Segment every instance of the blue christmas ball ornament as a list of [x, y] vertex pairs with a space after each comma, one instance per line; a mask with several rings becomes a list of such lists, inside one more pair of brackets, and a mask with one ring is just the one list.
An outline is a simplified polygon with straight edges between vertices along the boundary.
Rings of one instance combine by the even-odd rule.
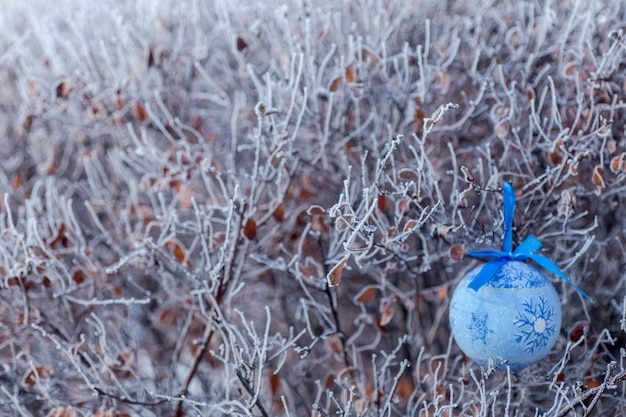
[[560, 299], [551, 282], [542, 273], [532, 266], [520, 261], [511, 261], [503, 264], [490, 280], [477, 291], [468, 286], [479, 273], [482, 266], [473, 269], [462, 281], [455, 290], [450, 306], [450, 324], [457, 343], [465, 354], [481, 365], [487, 366], [490, 360], [496, 366], [501, 369], [508, 365], [513, 370], [528, 366], [538, 361], [547, 355], [557, 340], [561, 327], [562, 316]]
[[492, 364], [499, 369], [519, 369], [536, 363], [548, 354], [556, 342], [561, 329], [562, 315], [560, 299], [553, 285], [543, 273], [525, 261], [530, 260], [573, 285], [580, 294], [591, 300], [589, 296], [572, 282], [548, 257], [535, 253], [543, 244], [533, 235], [529, 236], [513, 251], [512, 224], [515, 201], [515, 194], [510, 182], [503, 185], [504, 199], [504, 234], [502, 250], [485, 250], [468, 252], [471, 256], [493, 258], [486, 263], [473, 269], [458, 285], [451, 300], [449, 314], [451, 329], [456, 342], [465, 354], [479, 364], [485, 366]]

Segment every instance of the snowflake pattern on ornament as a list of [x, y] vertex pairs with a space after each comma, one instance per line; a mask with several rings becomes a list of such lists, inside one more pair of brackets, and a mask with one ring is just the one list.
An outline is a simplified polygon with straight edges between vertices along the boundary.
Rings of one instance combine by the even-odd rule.
[[524, 352], [533, 353], [535, 349], [542, 348], [546, 346], [550, 337], [557, 331], [554, 321], [555, 312], [553, 308], [548, 306], [547, 301], [542, 297], [538, 297], [538, 300], [531, 299], [523, 303], [524, 307], [523, 311], [519, 311], [516, 316], [515, 324], [520, 331], [516, 336], [516, 342], [524, 345]]
[[529, 266], [527, 268], [518, 263], [505, 263], [491, 281], [487, 285], [496, 288], [531, 288], [542, 287], [546, 285], [546, 280], [542, 274]]
[[471, 333], [472, 341], [477, 340], [482, 341], [482, 343], [486, 345], [487, 343], [486, 339], [488, 334], [493, 334], [493, 331], [487, 327], [487, 320], [488, 316], [487, 314], [481, 315], [477, 315], [474, 313], [472, 313], [471, 323], [469, 329]]

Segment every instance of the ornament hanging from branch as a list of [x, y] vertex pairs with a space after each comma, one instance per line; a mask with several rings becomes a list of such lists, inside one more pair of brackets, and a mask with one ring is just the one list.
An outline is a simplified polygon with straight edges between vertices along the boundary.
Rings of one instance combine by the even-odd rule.
[[501, 250], [486, 250], [470, 251], [469, 255], [481, 258], [493, 258], [486, 263], [473, 269], [460, 283], [455, 291], [450, 304], [450, 324], [456, 342], [466, 355], [481, 365], [492, 363], [499, 369], [519, 369], [535, 363], [547, 355], [556, 342], [561, 328], [562, 314], [560, 300], [555, 288], [545, 275], [526, 261], [530, 259], [541, 267], [567, 281], [584, 297], [591, 301], [591, 297], [570, 280], [549, 258], [536, 252], [543, 245], [535, 235], [529, 235], [514, 251], [512, 224], [516, 198], [512, 185], [508, 182], [503, 185], [504, 199], [504, 236]]

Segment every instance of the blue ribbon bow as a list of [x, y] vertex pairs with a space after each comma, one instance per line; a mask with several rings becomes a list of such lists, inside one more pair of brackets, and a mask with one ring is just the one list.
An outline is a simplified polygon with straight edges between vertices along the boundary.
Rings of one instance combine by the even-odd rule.
[[591, 297], [574, 283], [546, 256], [534, 253], [542, 247], [542, 243], [536, 236], [532, 235], [528, 236], [513, 252], [512, 247], [512, 223], [516, 200], [515, 193], [511, 184], [508, 182], [503, 185], [504, 197], [504, 236], [502, 246], [502, 250], [482, 250], [470, 251], [469, 255], [476, 257], [490, 257], [494, 258], [485, 264], [469, 285], [469, 287], [476, 291], [493, 278], [493, 277], [506, 262], [513, 261], [523, 261], [530, 259], [545, 269], [553, 273], [563, 279], [570, 284], [583, 296], [592, 301]]

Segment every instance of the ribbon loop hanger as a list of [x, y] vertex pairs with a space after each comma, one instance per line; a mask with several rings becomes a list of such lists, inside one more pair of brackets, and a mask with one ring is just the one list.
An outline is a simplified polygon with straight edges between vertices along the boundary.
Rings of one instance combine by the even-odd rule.
[[482, 250], [470, 251], [468, 255], [479, 258], [493, 258], [485, 264], [469, 285], [469, 287], [476, 291], [492, 279], [494, 275], [498, 272], [502, 265], [509, 261], [523, 261], [530, 259], [543, 268], [549, 271], [563, 279], [571, 285], [584, 297], [592, 301], [592, 298], [572, 281], [559, 269], [557, 265], [544, 255], [534, 253], [542, 247], [541, 241], [534, 235], [528, 236], [513, 252], [513, 233], [512, 228], [516, 199], [515, 192], [510, 182], [506, 182], [503, 186], [504, 198], [503, 205], [504, 223], [503, 227], [504, 233], [501, 250]]

